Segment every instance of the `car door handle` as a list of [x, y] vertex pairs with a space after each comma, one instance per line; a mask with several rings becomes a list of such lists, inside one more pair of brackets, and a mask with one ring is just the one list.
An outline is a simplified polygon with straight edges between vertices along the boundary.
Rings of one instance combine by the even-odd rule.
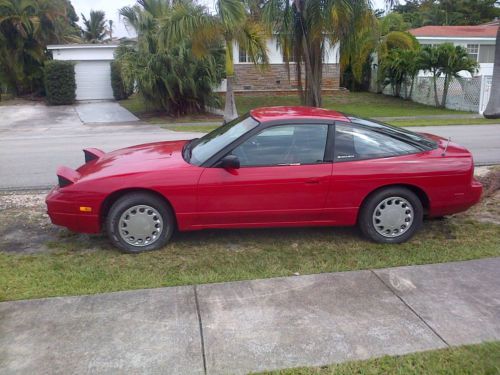
[[305, 181], [306, 184], [318, 184], [320, 183], [320, 179], [318, 178], [310, 178]]

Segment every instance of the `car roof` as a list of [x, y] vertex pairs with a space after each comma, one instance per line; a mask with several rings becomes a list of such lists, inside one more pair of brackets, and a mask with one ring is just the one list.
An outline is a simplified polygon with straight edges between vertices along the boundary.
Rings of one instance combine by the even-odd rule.
[[279, 106], [275, 107], [263, 107], [254, 109], [250, 111], [250, 115], [255, 119], [260, 122], [306, 118], [310, 119], [333, 120], [350, 122], [350, 119], [342, 113], [336, 111], [313, 107], [297, 106]]

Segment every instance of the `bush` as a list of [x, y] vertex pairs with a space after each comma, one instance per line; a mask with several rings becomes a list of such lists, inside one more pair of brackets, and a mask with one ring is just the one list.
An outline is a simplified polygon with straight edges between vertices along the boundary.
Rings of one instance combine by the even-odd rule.
[[121, 67], [118, 61], [112, 61], [111, 64], [111, 84], [113, 92], [113, 95], [116, 100], [121, 100], [126, 99], [132, 94], [133, 90], [132, 85], [126, 86], [122, 78], [121, 71]]
[[76, 96], [76, 86], [74, 64], [71, 62], [65, 61], [54, 60], [46, 62], [44, 70], [45, 76], [45, 86], [47, 102], [52, 105], [57, 105], [70, 104], [74, 103]]

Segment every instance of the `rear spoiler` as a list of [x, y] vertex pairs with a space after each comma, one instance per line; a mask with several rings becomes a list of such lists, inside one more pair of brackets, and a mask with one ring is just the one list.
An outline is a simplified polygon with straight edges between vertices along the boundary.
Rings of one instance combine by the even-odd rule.
[[62, 166], [57, 169], [57, 173], [59, 185], [60, 187], [64, 187], [73, 184], [80, 176], [80, 174], [76, 171], [68, 167]]
[[102, 150], [95, 148], [88, 148], [83, 150], [85, 158], [85, 163], [87, 163], [93, 160], [100, 158], [101, 156], [105, 154]]

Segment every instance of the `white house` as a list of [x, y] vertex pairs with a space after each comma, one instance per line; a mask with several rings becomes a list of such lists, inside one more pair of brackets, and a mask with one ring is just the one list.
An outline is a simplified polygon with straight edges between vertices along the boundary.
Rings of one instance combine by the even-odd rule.
[[496, 36], [498, 27], [498, 21], [484, 25], [470, 26], [426, 26], [408, 31], [416, 38], [422, 46], [449, 43], [462, 46], [467, 49], [469, 55], [481, 64], [477, 75], [484, 76], [492, 76], [495, 51]]
[[96, 100], [113, 99], [113, 94], [111, 86], [110, 63], [114, 58], [114, 52], [118, 45], [116, 44], [70, 44], [66, 45], [50, 45], [47, 47], [52, 53], [54, 60], [63, 60], [75, 62], [76, 96], [76, 100]]

